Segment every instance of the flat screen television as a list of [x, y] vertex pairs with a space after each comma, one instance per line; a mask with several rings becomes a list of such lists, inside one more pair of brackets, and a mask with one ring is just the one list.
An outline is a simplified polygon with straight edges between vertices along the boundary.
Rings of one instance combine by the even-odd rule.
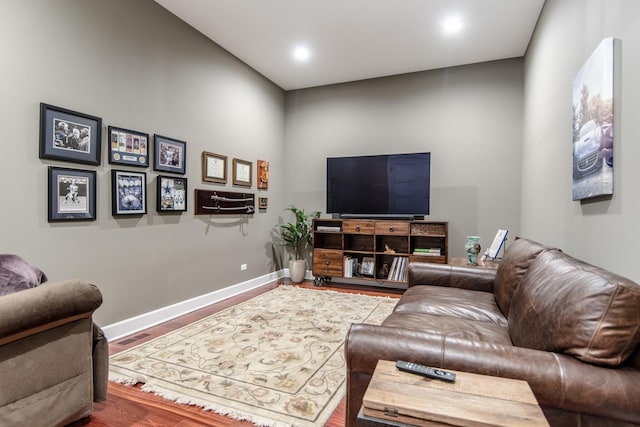
[[430, 200], [430, 152], [419, 153], [341, 157], [327, 157], [326, 212], [344, 218], [418, 218], [429, 214]]

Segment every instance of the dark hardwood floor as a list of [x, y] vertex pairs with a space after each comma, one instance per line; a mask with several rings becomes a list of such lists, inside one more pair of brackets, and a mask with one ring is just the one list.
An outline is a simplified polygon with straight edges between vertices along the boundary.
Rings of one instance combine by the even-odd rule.
[[[98, 427], [117, 427], [140, 426], [158, 427], [253, 426], [253, 423], [238, 421], [194, 406], [178, 404], [141, 391], [139, 386], [127, 386], [110, 382], [107, 401], [95, 403], [91, 416], [69, 425], [73, 427], [85, 426]], [[110, 354], [114, 354], [157, 337], [234, 305], [238, 304], [278, 286], [290, 283], [287, 279], [283, 279], [228, 299], [124, 338], [118, 340], [109, 344]], [[321, 290], [329, 290], [379, 296], [400, 297], [401, 290], [358, 286], [335, 283], [330, 283], [320, 288], [315, 288], [312, 282], [306, 281], [296, 286]], [[345, 405], [344, 399], [333, 414], [326, 427], [344, 427]]]

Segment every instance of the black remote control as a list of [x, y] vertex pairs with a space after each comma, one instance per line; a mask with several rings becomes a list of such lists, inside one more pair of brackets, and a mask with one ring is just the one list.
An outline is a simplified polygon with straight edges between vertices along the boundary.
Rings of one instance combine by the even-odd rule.
[[396, 362], [396, 366], [399, 370], [420, 375], [423, 376], [434, 379], [437, 379], [449, 382], [454, 382], [456, 377], [455, 373], [447, 371], [410, 362], [399, 360]]

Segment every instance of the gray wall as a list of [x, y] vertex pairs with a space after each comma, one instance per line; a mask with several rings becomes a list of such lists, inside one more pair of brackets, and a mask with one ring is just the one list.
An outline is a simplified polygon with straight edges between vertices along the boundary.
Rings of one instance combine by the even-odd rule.
[[520, 228], [520, 186], [523, 91], [523, 59], [514, 59], [288, 92], [286, 102], [285, 162], [287, 166], [287, 179], [285, 183], [285, 198], [310, 210], [325, 211], [326, 157], [384, 153], [431, 152], [431, 213], [426, 219], [449, 220], [450, 233], [449, 244], [451, 256], [465, 257], [464, 246], [467, 235], [480, 235], [483, 248], [489, 245], [498, 228], [507, 228], [515, 236]]
[[[0, 88], [0, 119], [2, 123], [0, 178], [6, 190], [2, 200], [0, 253], [18, 253], [44, 270], [51, 280], [86, 277], [99, 285], [105, 301], [95, 318], [104, 325], [273, 272], [270, 256], [271, 231], [282, 215], [283, 158], [284, 92], [151, 0], [55, 0], [3, 0], [0, 4], [0, 50], [2, 57]], [[101, 167], [38, 159], [40, 101], [101, 117], [105, 126], [111, 125], [187, 140], [188, 213], [166, 216], [155, 213], [156, 172], [147, 168], [148, 214], [141, 217], [115, 219], [111, 214], [110, 170], [129, 168], [109, 165], [104, 144]], [[203, 149], [229, 156], [229, 168], [233, 156], [254, 162], [261, 158], [271, 162], [270, 190], [257, 192], [254, 178], [253, 193], [269, 197], [271, 207], [250, 217], [223, 218], [193, 215], [193, 189], [202, 188], [247, 191], [227, 185], [204, 184], [201, 180], [200, 156]], [[47, 223], [47, 169], [48, 165], [97, 170], [98, 181], [97, 221], [81, 223]], [[240, 263], [248, 263], [248, 270], [240, 272]]]
[[[638, 193], [640, 170], [635, 162], [640, 156], [640, 128], [637, 124], [640, 105], [638, 77], [640, 73], [640, 2], [632, 0], [547, 0], [526, 57], [525, 66], [525, 95], [522, 188], [522, 233], [560, 247], [569, 253], [590, 262], [610, 269], [636, 280], [640, 280], [640, 263], [633, 261], [639, 234], [638, 215], [640, 204]], [[573, 202], [571, 193], [572, 179], [572, 83], [576, 73], [600, 42], [605, 37], [614, 37], [620, 40], [621, 53], [616, 64], [614, 87], [614, 195], [604, 200]]]
[[[432, 151], [432, 219], [450, 220], [452, 256], [463, 256], [465, 235], [479, 234], [485, 248], [499, 227], [561, 247], [568, 252], [639, 280], [640, 266], [629, 261], [638, 232], [637, 159], [639, 132], [634, 115], [639, 109], [635, 77], [640, 72], [638, 52], [640, 4], [635, 0], [547, 0], [526, 59], [508, 60], [283, 93], [284, 92], [150, 0], [55, 0], [3, 0], [0, 4], [0, 51], [3, 55], [0, 85], [0, 118], [3, 130], [0, 176], [5, 185], [0, 226], [0, 253], [18, 253], [43, 269], [53, 281], [79, 276], [95, 281], [104, 293], [105, 303], [95, 316], [100, 324], [108, 324], [273, 272], [269, 251], [274, 226], [282, 220], [284, 207], [291, 203], [309, 210], [325, 210], [325, 157], [330, 156]], [[112, 218], [111, 213], [110, 166], [103, 146], [103, 165], [96, 167], [38, 159], [38, 111], [40, 101], [103, 117], [103, 123], [183, 139], [188, 143], [189, 212], [178, 216], [159, 216], [155, 211], [155, 173], [147, 168], [148, 214], [140, 218]], [[585, 203], [571, 202], [571, 83], [575, 73], [603, 37], [614, 36], [622, 40], [616, 115], [616, 159], [614, 196], [609, 200]], [[193, 188], [234, 190], [231, 184], [220, 186], [201, 183], [200, 154], [205, 150], [247, 160], [265, 159], [271, 162], [270, 190], [256, 194], [269, 197], [269, 209], [252, 217], [212, 218], [193, 215]], [[98, 171], [98, 221], [86, 223], [47, 223], [47, 168], [50, 164]], [[241, 262], [249, 265], [247, 272], [239, 271]]]

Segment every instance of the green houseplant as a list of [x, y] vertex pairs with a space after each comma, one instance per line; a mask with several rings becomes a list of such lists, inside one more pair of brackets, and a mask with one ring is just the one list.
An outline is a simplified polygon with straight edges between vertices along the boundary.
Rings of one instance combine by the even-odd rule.
[[280, 234], [284, 244], [291, 257], [289, 263], [289, 271], [291, 280], [295, 283], [299, 283], [303, 281], [306, 270], [306, 258], [312, 243], [313, 229], [312, 220], [320, 216], [320, 212], [313, 212], [307, 215], [303, 209], [299, 209], [291, 205], [287, 210], [293, 213], [295, 217], [295, 221], [280, 225]]

